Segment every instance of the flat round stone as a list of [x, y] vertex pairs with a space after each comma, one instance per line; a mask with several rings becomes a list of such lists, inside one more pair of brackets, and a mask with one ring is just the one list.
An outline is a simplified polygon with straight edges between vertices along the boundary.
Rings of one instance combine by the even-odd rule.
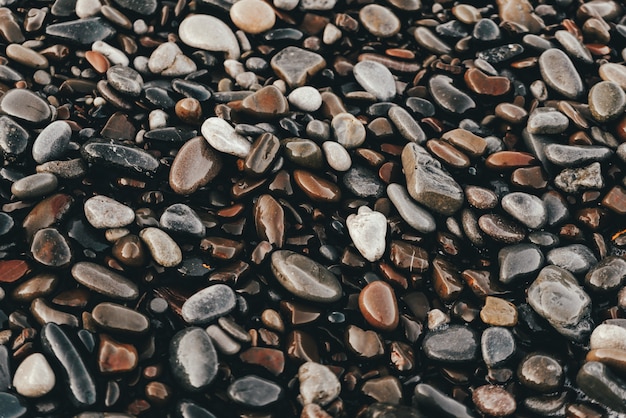
[[109, 68], [106, 72], [107, 80], [112, 87], [119, 92], [133, 97], [137, 97], [142, 93], [144, 82], [142, 76], [135, 70], [127, 66], [117, 65]]
[[390, 285], [385, 282], [379, 280], [371, 283], [361, 290], [359, 297], [359, 308], [363, 316], [368, 323], [375, 328], [381, 331], [392, 331], [397, 327], [399, 320], [399, 313], [395, 295]]
[[599, 122], [604, 123], [615, 119], [623, 115], [626, 108], [626, 94], [621, 86], [614, 82], [610, 81], [601, 81], [593, 86], [589, 92], [588, 98], [589, 108], [594, 119]]
[[324, 152], [328, 165], [333, 169], [337, 171], [344, 172], [350, 169], [352, 162], [349, 152], [340, 144], [336, 142], [332, 141], [327, 141], [322, 144], [322, 148]]
[[321, 107], [322, 103], [322, 99], [321, 95], [318, 90], [313, 87], [309, 86], [303, 86], [295, 89], [289, 94], [288, 99], [289, 103], [297, 108], [306, 112], [313, 112], [317, 110]]
[[562, 386], [564, 378], [564, 370], [562, 365], [553, 357], [549, 355], [540, 353], [531, 353], [522, 360], [519, 365], [517, 371], [517, 375], [521, 383], [530, 389], [546, 393], [556, 392]]
[[41, 197], [51, 193], [57, 189], [58, 183], [57, 177], [53, 174], [47, 173], [36, 173], [21, 179], [12, 184], [11, 189], [11, 193], [18, 199], [22, 199], [26, 200]]
[[518, 320], [518, 313], [514, 304], [501, 298], [490, 296], [485, 297], [485, 303], [480, 312], [480, 319], [486, 324], [493, 326], [501, 326], [512, 327], [516, 325]]
[[218, 357], [211, 339], [204, 329], [196, 327], [189, 327], [180, 331], [171, 339], [169, 347], [169, 361], [171, 370], [173, 375], [176, 380], [185, 390], [196, 393], [206, 390], [218, 373]]
[[[238, 59], [240, 55], [240, 51], [239, 44], [233, 32], [224, 22], [213, 16], [201, 14], [196, 14], [188, 17], [183, 20], [179, 27], [179, 35], [182, 42], [191, 47], [217, 52], [226, 52], [226, 59]], [[207, 28], [212, 28], [208, 32]]]
[[339, 113], [333, 117], [331, 125], [336, 141], [347, 149], [350, 149], [358, 147], [365, 141], [366, 135], [366, 131], [364, 126], [356, 117], [349, 113]]
[[115, 200], [103, 195], [97, 195], [84, 202], [84, 211], [87, 221], [95, 228], [99, 229], [118, 228], [127, 226], [134, 222], [135, 216], [133, 209]]
[[188, 206], [181, 203], [177, 203], [166, 208], [159, 220], [159, 223], [161, 227], [173, 233], [186, 234], [196, 236], [204, 236], [205, 228], [200, 218], [196, 212]]
[[488, 367], [493, 368], [500, 367], [514, 356], [517, 350], [517, 345], [515, 341], [515, 338], [509, 329], [501, 327], [489, 327], [482, 332], [481, 341], [481, 351], [483, 359]]
[[546, 84], [565, 97], [574, 100], [583, 94], [585, 89], [581, 78], [573, 64], [567, 55], [563, 51], [553, 48], [542, 53], [538, 61], [542, 77]]
[[471, 328], [458, 325], [451, 325], [447, 328], [429, 332], [424, 339], [422, 345], [425, 354], [429, 359], [450, 363], [462, 363], [472, 361], [476, 359], [478, 348], [478, 342], [476, 334]]
[[607, 81], [611, 81], [618, 84], [622, 89], [626, 89], [626, 66], [621, 64], [613, 63], [605, 63], [599, 67], [598, 71], [599, 75], [603, 80]]
[[74, 265], [71, 270], [72, 277], [79, 283], [92, 290], [114, 299], [128, 301], [135, 300], [139, 295], [139, 291], [136, 284], [115, 272], [95, 263], [87, 262], [79, 262]]
[[139, 235], [148, 248], [155, 262], [164, 267], [173, 267], [179, 264], [182, 260], [182, 253], [180, 248], [176, 242], [165, 232], [160, 229], [152, 227], [149, 227], [142, 230]]
[[517, 408], [517, 404], [513, 395], [500, 386], [488, 385], [484, 385], [475, 389], [472, 394], [472, 400], [477, 409], [488, 416], [499, 417], [509, 416], [515, 412]]
[[541, 250], [535, 244], [524, 243], [501, 248], [498, 254], [499, 274], [499, 279], [501, 283], [509, 284], [518, 279], [529, 277], [538, 272], [544, 265], [544, 256]]
[[288, 250], [280, 250], [272, 253], [271, 260], [271, 266], [273, 274], [282, 286], [294, 295], [306, 300], [323, 303], [329, 303], [334, 302], [340, 299], [342, 295], [342, 289], [338, 280], [330, 271], [320, 264], [305, 256]]
[[503, 209], [510, 215], [527, 226], [532, 229], [540, 229], [547, 221], [547, 212], [542, 200], [538, 197], [527, 193], [519, 192], [515, 192], [513, 193], [509, 193], [502, 198], [501, 203]]
[[376, 4], [368, 4], [359, 11], [359, 19], [367, 31], [368, 31], [375, 36], [382, 38], [392, 37], [400, 31], [401, 25], [400, 21], [396, 15], [389, 9], [383, 6]]
[[247, 33], [254, 34], [258, 34], [266, 31], [270, 29], [274, 26], [276, 20], [274, 10], [266, 2], [259, 0], [241, 0], [234, 3], [230, 9], [230, 17], [235, 26]]
[[498, 214], [484, 214], [478, 220], [478, 225], [483, 232], [495, 240], [507, 244], [515, 244], [521, 242], [526, 236], [524, 229], [518, 224]]
[[16, 369], [13, 381], [13, 386], [20, 395], [30, 398], [38, 398], [47, 394], [53, 389], [56, 383], [56, 378], [54, 372], [45, 357], [40, 353], [34, 353], [25, 358]]
[[14, 89], [9, 90], [0, 97], [0, 112], [23, 121], [35, 124], [43, 124], [50, 121], [52, 114], [49, 104], [37, 95], [31, 91], [26, 89]]
[[243, 158], [247, 156], [251, 149], [252, 144], [244, 137], [235, 132], [235, 128], [231, 126], [228, 122], [223, 119], [216, 117], [211, 117], [204, 122], [201, 127], [202, 134], [208, 143], [215, 149], [221, 152]]
[[389, 69], [382, 64], [375, 61], [365, 60], [357, 63], [353, 69], [353, 73], [357, 82], [368, 92], [372, 94], [381, 101], [388, 101], [394, 98], [396, 93], [396, 87], [394, 78]]
[[221, 157], [207, 142], [204, 137], [198, 136], [188, 141], [181, 147], [173, 161], [169, 174], [169, 185], [176, 194], [187, 195], [194, 193], [198, 189], [206, 185], [218, 175], [222, 167], [222, 161]]
[[55, 228], [46, 228], [40, 230], [35, 233], [31, 246], [31, 252], [35, 260], [48, 267], [59, 268], [68, 266], [72, 259], [72, 251], [66, 238]]
[[[263, 118], [273, 118], [287, 113], [289, 109], [288, 102], [281, 91], [276, 86], [270, 85], [262, 88], [243, 99], [241, 105], [244, 110], [256, 117]], [[260, 0], [253, 0], [256, 1], [263, 2]]]
[[228, 396], [232, 401], [245, 407], [258, 408], [263, 408], [275, 403], [281, 399], [283, 395], [283, 390], [278, 384], [254, 375], [249, 375], [238, 379], [231, 383], [227, 389]]
[[181, 311], [182, 316], [185, 321], [190, 324], [205, 324], [229, 313], [236, 307], [236, 296], [233, 290], [228, 286], [224, 284], [215, 284], [204, 288], [187, 299], [183, 305]]

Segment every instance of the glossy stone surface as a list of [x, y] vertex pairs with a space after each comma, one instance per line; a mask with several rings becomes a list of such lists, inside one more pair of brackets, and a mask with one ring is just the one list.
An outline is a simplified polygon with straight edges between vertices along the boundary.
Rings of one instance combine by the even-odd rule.
[[205, 324], [219, 317], [227, 314], [235, 308], [236, 304], [236, 296], [233, 290], [229, 286], [222, 284], [216, 284], [205, 288], [191, 296], [183, 305], [181, 312], [184, 320], [191, 324]]
[[368, 323], [375, 328], [381, 331], [392, 331], [397, 327], [399, 320], [399, 314], [395, 295], [391, 286], [382, 281], [376, 281], [369, 284], [360, 291], [359, 298], [359, 308], [363, 316]]
[[169, 356], [169, 362], [172, 373], [177, 382], [186, 390], [192, 392], [200, 392], [207, 389], [218, 373], [218, 358], [213, 344], [209, 336], [203, 329], [195, 327], [189, 327], [178, 332], [172, 339], [170, 343]]

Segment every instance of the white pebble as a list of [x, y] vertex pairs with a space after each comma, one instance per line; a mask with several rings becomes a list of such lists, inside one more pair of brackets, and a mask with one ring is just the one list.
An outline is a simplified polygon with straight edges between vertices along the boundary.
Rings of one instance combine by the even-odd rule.
[[340, 144], [336, 142], [332, 141], [327, 141], [322, 144], [322, 148], [325, 154], [328, 165], [333, 169], [337, 171], [342, 172], [346, 171], [350, 169], [352, 163], [350, 155], [346, 149]]
[[38, 398], [48, 393], [54, 388], [56, 381], [55, 374], [44, 356], [40, 353], [34, 353], [24, 359], [15, 372], [13, 383], [14, 388], [20, 395], [31, 398]]
[[273, 3], [274, 6], [279, 9], [290, 11], [294, 9], [298, 6], [299, 0], [274, 0]]
[[313, 362], [306, 362], [298, 369], [298, 376], [300, 387], [300, 399], [303, 405], [314, 403], [324, 406], [334, 400], [339, 394], [341, 390], [341, 385], [336, 375], [326, 366]]
[[149, 126], [151, 130], [166, 127], [168, 122], [168, 114], [162, 110], [157, 109], [150, 112], [149, 117]]
[[224, 68], [226, 72], [231, 78], [235, 79], [238, 75], [243, 73], [245, 70], [244, 65], [240, 62], [236, 60], [230, 59], [224, 61]]
[[102, 41], [97, 41], [92, 44], [92, 50], [100, 53], [106, 57], [112, 64], [117, 65], [128, 66], [130, 63], [129, 59], [124, 52]]
[[100, 13], [100, 8], [101, 10], [102, 5], [99, 0], [77, 0], [75, 10], [77, 16], [82, 19], [91, 17], [95, 16]]
[[107, 103], [105, 99], [101, 97], [97, 97], [93, 99], [93, 105], [96, 107], [104, 106]]
[[133, 23], [133, 31], [138, 35], [142, 35], [148, 32], [148, 27], [146, 23], [143, 19], [139, 19], [134, 22]]
[[346, 222], [349, 234], [355, 246], [364, 258], [371, 262], [375, 262], [383, 256], [386, 246], [387, 220], [385, 216], [381, 213], [373, 210], [366, 206], [361, 206], [358, 210], [358, 214], [352, 214], [347, 217]]
[[288, 98], [289, 103], [298, 108], [304, 111], [309, 112], [313, 112], [317, 110], [321, 107], [322, 103], [322, 99], [321, 95], [318, 90], [313, 87], [309, 86], [305, 86], [294, 89], [289, 95]]
[[333, 44], [341, 38], [342, 34], [341, 30], [331, 23], [328, 23], [325, 27], [322, 39], [324, 44], [329, 45]]

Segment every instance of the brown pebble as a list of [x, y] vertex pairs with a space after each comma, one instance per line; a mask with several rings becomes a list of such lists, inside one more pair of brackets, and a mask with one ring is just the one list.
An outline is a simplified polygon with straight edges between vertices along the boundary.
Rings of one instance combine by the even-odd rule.
[[87, 51], [85, 54], [85, 58], [89, 63], [97, 72], [104, 75], [109, 68], [110, 64], [108, 60], [105, 56], [98, 52], [94, 51]]
[[537, 161], [533, 155], [528, 153], [516, 151], [499, 151], [488, 156], [485, 162], [487, 167], [496, 170], [506, 170], [515, 168], [524, 167], [536, 164]]
[[284, 371], [285, 363], [285, 357], [283, 351], [277, 349], [262, 347], [251, 347], [239, 355], [240, 359], [245, 363], [260, 366], [267, 370], [271, 373], [276, 376], [280, 375]]
[[484, 385], [475, 389], [472, 395], [472, 400], [478, 409], [483, 413], [489, 416], [498, 417], [504, 417], [512, 414], [517, 410], [517, 406], [514, 396], [501, 387], [490, 385]]
[[493, 96], [500, 96], [505, 94], [510, 90], [511, 84], [509, 78], [498, 76], [489, 76], [476, 68], [471, 68], [465, 72], [464, 79], [468, 88], [478, 94]]
[[178, 118], [182, 121], [186, 123], [194, 125], [200, 122], [202, 118], [202, 108], [200, 103], [197, 99], [193, 98], [183, 98], [176, 103], [175, 108], [175, 113]]
[[514, 326], [517, 324], [518, 314], [515, 305], [503, 299], [491, 296], [487, 296], [485, 300], [485, 304], [480, 312], [480, 319], [486, 324], [494, 326]]
[[289, 110], [288, 101], [282, 93], [277, 87], [271, 85], [262, 88], [251, 95], [246, 97], [242, 102], [242, 108], [246, 111], [254, 116], [262, 118], [271, 118], [286, 114]]
[[112, 251], [113, 256], [121, 263], [130, 267], [140, 267], [144, 265], [146, 258], [146, 251], [142, 242], [138, 236], [131, 234], [129, 234], [117, 240], [113, 246]]
[[0, 283], [12, 283], [17, 281], [26, 276], [31, 270], [29, 263], [25, 260], [0, 260]]
[[305, 194], [312, 200], [319, 202], [338, 202], [341, 198], [341, 190], [337, 185], [316, 175], [304, 170], [294, 170], [293, 173], [294, 179], [296, 183]]
[[183, 195], [188, 195], [193, 193], [199, 188], [204, 186], [219, 174], [222, 166], [222, 161], [221, 157], [207, 142], [203, 137], [199, 136], [186, 142], [179, 150], [171, 166], [169, 176], [169, 185], [175, 193]]
[[477, 209], [484, 210], [491, 209], [497, 206], [498, 202], [498, 198], [496, 194], [492, 191], [483, 187], [470, 185], [465, 188], [465, 193], [467, 200], [469, 204]]
[[135, 369], [138, 363], [138, 354], [136, 349], [133, 345], [124, 343], [119, 343], [109, 336], [104, 334], [100, 334], [100, 344], [98, 352], [98, 368], [101, 373], [107, 374], [122, 373], [131, 371]]
[[460, 151], [446, 142], [436, 139], [432, 139], [426, 142], [426, 148], [437, 158], [454, 168], [466, 168], [470, 166], [470, 161], [468, 157]]
[[399, 313], [395, 295], [393, 290], [390, 285], [382, 281], [374, 281], [361, 290], [359, 297], [359, 308], [364, 318], [373, 327], [382, 331], [392, 331], [397, 327], [399, 320]]
[[433, 274], [432, 278], [433, 282], [433, 286], [438, 296], [445, 302], [449, 302], [457, 299], [464, 287], [464, 283], [460, 278], [455, 265], [449, 261], [438, 256], [432, 261], [433, 269]]
[[602, 201], [602, 205], [606, 207], [620, 215], [626, 215], [626, 191], [623, 187], [619, 186], [614, 186], [605, 196]]

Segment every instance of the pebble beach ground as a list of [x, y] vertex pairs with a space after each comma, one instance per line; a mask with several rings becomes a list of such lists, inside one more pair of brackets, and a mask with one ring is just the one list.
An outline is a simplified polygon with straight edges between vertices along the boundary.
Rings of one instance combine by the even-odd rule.
[[626, 417], [626, 7], [618, 0], [272, 0], [0, 0], [0, 417], [371, 418], [561, 417], [565, 418]]

